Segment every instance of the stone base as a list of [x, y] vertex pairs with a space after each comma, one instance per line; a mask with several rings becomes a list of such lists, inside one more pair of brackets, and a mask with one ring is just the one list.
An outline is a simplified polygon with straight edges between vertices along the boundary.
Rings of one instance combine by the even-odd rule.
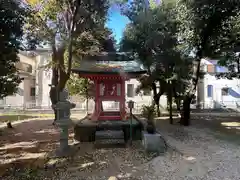
[[[142, 140], [142, 126], [140, 123], [137, 125], [132, 126], [132, 140]], [[125, 142], [129, 141], [130, 139], [130, 129], [131, 131], [130, 125], [126, 125], [128, 126], [123, 126], [122, 129], [124, 133], [124, 138]]]
[[147, 132], [143, 132], [142, 134], [143, 138], [142, 143], [144, 147], [147, 152], [153, 152], [162, 153], [166, 151], [166, 146], [165, 142], [162, 138], [160, 134], [157, 133], [153, 134], [148, 134]]
[[75, 125], [74, 130], [74, 139], [75, 139], [80, 142], [94, 142], [95, 140], [96, 126], [84, 125], [85, 124], [81, 125]]
[[[125, 142], [129, 141], [130, 139], [130, 121], [101, 121], [93, 122], [90, 120], [83, 120], [85, 121], [81, 121], [81, 123], [76, 124], [74, 128], [74, 138], [79, 141], [82, 142], [94, 142], [95, 140], [96, 131], [101, 131], [118, 130], [122, 130], [124, 134], [124, 138]], [[139, 122], [135, 120], [134, 120], [132, 124], [132, 134], [133, 140], [141, 140], [142, 138], [142, 133], [143, 125]]]
[[59, 158], [63, 157], [67, 157], [73, 154], [74, 150], [74, 149], [69, 146], [65, 147], [67, 148], [61, 149], [63, 148], [58, 148], [55, 152], [55, 156], [57, 157], [61, 157]]

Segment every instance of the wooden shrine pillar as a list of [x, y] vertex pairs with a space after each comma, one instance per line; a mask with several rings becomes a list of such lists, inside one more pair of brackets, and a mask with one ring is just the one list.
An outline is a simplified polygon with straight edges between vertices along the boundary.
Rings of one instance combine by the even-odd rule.
[[125, 102], [125, 79], [121, 79], [121, 90], [120, 97], [121, 95], [120, 105], [120, 109], [122, 120], [125, 120], [126, 115]]
[[94, 111], [91, 118], [92, 120], [97, 121], [100, 114], [100, 107], [101, 109], [100, 102], [100, 85], [98, 80], [94, 80], [95, 90], [95, 106]]

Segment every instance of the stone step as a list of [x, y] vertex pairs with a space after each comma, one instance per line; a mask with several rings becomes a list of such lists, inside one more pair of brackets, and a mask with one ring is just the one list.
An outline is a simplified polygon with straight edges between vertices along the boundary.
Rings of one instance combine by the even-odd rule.
[[106, 120], [106, 119], [114, 121], [115, 120], [121, 120], [121, 116], [115, 115], [101, 115], [103, 116], [100, 115], [98, 119], [99, 120]]
[[124, 125], [123, 121], [115, 120], [110, 120], [108, 121], [99, 121], [99, 122], [96, 128], [97, 131], [101, 131], [112, 130], [119, 131], [123, 129], [123, 125]]
[[101, 112], [100, 116], [101, 115], [110, 116], [108, 115], [112, 116], [110, 115], [116, 115], [120, 116], [122, 114], [118, 111], [104, 111], [106, 112]]
[[118, 125], [99, 125], [101, 126], [97, 126], [96, 129], [98, 131], [121, 131], [123, 129], [122, 126]]
[[96, 131], [95, 136], [95, 140], [115, 139], [124, 139], [124, 132], [121, 130], [118, 131], [114, 130], [116, 131], [110, 130], [107, 130], [103, 131]]

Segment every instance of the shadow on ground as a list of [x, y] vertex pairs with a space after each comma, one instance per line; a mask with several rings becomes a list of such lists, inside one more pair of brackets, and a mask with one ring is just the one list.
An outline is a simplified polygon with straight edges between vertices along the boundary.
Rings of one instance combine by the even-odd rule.
[[28, 119], [37, 118], [37, 116], [31, 115], [0, 115], [0, 123], [7, 122], [11, 122], [15, 121], [24, 120]]
[[[140, 141], [134, 143], [130, 148], [122, 145], [102, 145], [91, 143], [73, 143], [73, 128], [70, 129], [70, 137], [69, 143], [72, 144], [72, 148], [76, 151], [67, 158], [57, 158], [52, 156], [54, 151], [58, 146], [59, 134], [58, 128], [52, 125], [52, 120], [32, 120], [16, 124], [14, 124], [14, 129], [3, 129], [2, 135], [0, 137], [0, 172], [2, 173], [6, 172], [3, 177], [4, 180], [7, 180], [12, 178], [18, 180], [22, 179], [26, 180], [30, 179], [32, 180], [39, 179], [37, 180], [47, 179], [51, 180], [56, 179], [71, 179], [71, 177], [78, 177], [85, 178], [93, 176], [94, 177], [108, 177], [114, 175], [121, 175], [122, 172], [131, 174], [135, 167], [140, 166], [157, 155], [153, 154], [147, 154], [143, 149]], [[64, 178], [64, 174], [69, 177]], [[39, 166], [39, 170], [36, 170]]]
[[[191, 124], [190, 126], [195, 128], [198, 129], [206, 129], [206, 133], [210, 133], [217, 139], [221, 140], [225, 140], [229, 142], [235, 143], [240, 145], [240, 138], [239, 140], [240, 132], [240, 115], [231, 113], [219, 113], [219, 114], [215, 112], [211, 113], [212, 112], [204, 113], [194, 113], [194, 111], [191, 115]], [[160, 127], [161, 131], [168, 131], [170, 132], [172, 128], [173, 132], [172, 137], [176, 138], [177, 139], [183, 139], [181, 140], [188, 138], [187, 134], [184, 131], [180, 126], [178, 122], [180, 119], [175, 117], [174, 121], [174, 125], [170, 126], [169, 127], [169, 122], [168, 118], [164, 118], [166, 119], [161, 119], [157, 120], [157, 126]], [[176, 131], [175, 132], [176, 126], [179, 126], [178, 130]]]
[[52, 125], [52, 120], [32, 120], [12, 125], [15, 127], [13, 129], [9, 129], [5, 128], [1, 130], [0, 143], [0, 172], [4, 172], [10, 168], [33, 167], [39, 167], [43, 166], [50, 152], [54, 150], [58, 144], [59, 134], [58, 128]]
[[240, 138], [239, 140], [240, 132], [240, 116], [236, 114], [236, 115], [226, 113], [223, 115], [219, 115], [215, 114], [213, 115], [209, 114], [201, 115], [192, 115], [192, 124], [198, 128], [205, 128], [211, 130], [211, 133], [217, 138], [231, 142], [235, 143], [240, 144]]

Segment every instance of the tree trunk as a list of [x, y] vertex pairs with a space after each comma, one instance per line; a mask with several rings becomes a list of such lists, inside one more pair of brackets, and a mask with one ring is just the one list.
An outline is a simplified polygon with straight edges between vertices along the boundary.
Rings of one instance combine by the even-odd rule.
[[196, 92], [196, 88], [198, 83], [198, 81], [200, 74], [200, 68], [202, 56], [202, 52], [200, 49], [197, 53], [196, 67], [194, 69], [192, 81], [192, 86], [188, 94], [185, 96], [183, 104], [183, 113], [181, 118], [180, 123], [181, 124], [185, 126], [189, 126], [190, 124], [190, 105], [193, 98]]
[[[55, 105], [58, 101], [58, 96], [56, 87], [57, 87], [59, 77], [57, 65], [57, 58], [56, 49], [54, 44], [53, 42], [52, 49], [52, 63], [53, 61], [52, 73], [51, 86], [49, 94], [52, 105]], [[56, 121], [57, 117], [57, 111], [53, 109], [54, 113], [54, 122]]]
[[185, 126], [189, 126], [190, 124], [190, 106], [192, 98], [193, 97], [186, 96], [183, 103], [183, 111], [182, 109], [180, 124]]
[[175, 97], [176, 101], [177, 109], [180, 113], [180, 98], [179, 97]]
[[240, 73], [240, 54], [238, 55], [237, 64], [237, 72]]
[[172, 109], [172, 85], [170, 82], [169, 87], [169, 93], [168, 97], [169, 107], [169, 112], [170, 124], [173, 124]]
[[154, 104], [156, 105], [157, 109], [157, 116], [160, 117], [161, 115], [160, 106], [159, 102], [160, 100], [160, 96], [157, 94], [158, 95], [154, 96]]
[[160, 107], [159, 103], [161, 95], [160, 93], [157, 93], [157, 88], [156, 83], [152, 83], [153, 97], [154, 103], [157, 107], [157, 116], [160, 117], [161, 115]]
[[[59, 92], [63, 90], [69, 77], [65, 71], [64, 64], [64, 55], [65, 49], [62, 47], [57, 50], [54, 44], [52, 46], [52, 60], [53, 64], [52, 71], [52, 79], [51, 83], [52, 83], [49, 94], [50, 95], [50, 99], [53, 105], [57, 104], [57, 103], [59, 100]], [[53, 109], [55, 117], [54, 116], [54, 121], [56, 121], [57, 117], [57, 111]]]
[[[53, 105], [57, 103], [59, 99], [59, 92], [60, 92], [64, 89], [67, 82], [70, 77], [71, 70], [72, 66], [72, 58], [73, 54], [72, 50], [73, 46], [73, 34], [75, 30], [77, 21], [78, 21], [77, 16], [80, 6], [80, 1], [77, 1], [75, 10], [72, 14], [71, 22], [68, 31], [69, 36], [68, 37], [69, 39], [67, 51], [68, 55], [68, 59], [67, 64], [68, 64], [67, 71], [65, 67], [64, 56], [66, 49], [66, 44], [64, 43], [58, 48], [56, 48], [56, 42], [55, 37], [56, 39], [56, 34], [54, 35], [51, 43], [52, 53], [53, 70], [52, 79], [52, 86], [49, 93], [50, 93], [50, 98], [52, 102]], [[56, 120], [57, 115], [55, 110], [54, 109], [55, 119]]]
[[157, 108], [157, 116], [160, 117], [161, 115], [160, 107], [159, 102], [156, 104]]

